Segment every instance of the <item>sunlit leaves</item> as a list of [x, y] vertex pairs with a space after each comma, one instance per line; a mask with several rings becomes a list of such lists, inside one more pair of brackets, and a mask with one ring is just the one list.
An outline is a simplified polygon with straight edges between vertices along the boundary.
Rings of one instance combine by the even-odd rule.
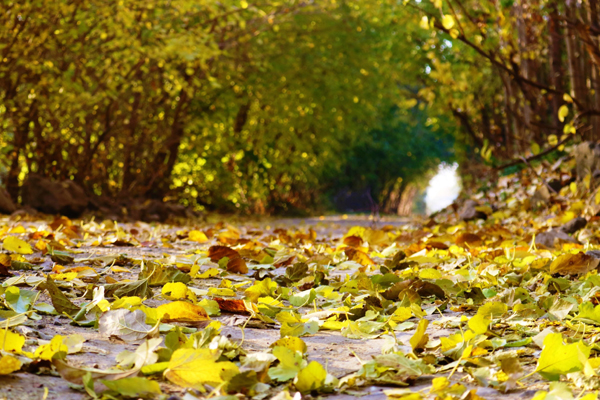
[[297, 337], [283, 337], [274, 342], [271, 346], [273, 348], [278, 346], [287, 348], [293, 351], [297, 351], [303, 354], [307, 352], [307, 347], [304, 341]]
[[133, 368], [131, 367], [141, 368], [153, 364], [158, 360], [158, 355], [154, 352], [162, 342], [162, 338], [154, 338], [145, 341], [139, 345], [137, 349], [133, 352], [126, 350], [118, 354], [115, 358], [121, 368]]
[[0, 357], [0, 375], [7, 375], [20, 369], [23, 363], [17, 358], [11, 355], [4, 355]]
[[468, 324], [469, 328], [477, 335], [486, 333], [489, 325], [491, 321], [490, 317], [483, 314], [478, 314], [469, 319]]
[[189, 232], [188, 236], [189, 240], [194, 241], [200, 243], [206, 242], [208, 239], [205, 233], [201, 231], [195, 230], [193, 230]]
[[169, 367], [164, 374], [167, 379], [176, 384], [183, 387], [189, 387], [204, 390], [203, 384], [217, 385], [230, 379], [240, 371], [234, 363], [225, 361], [217, 361], [220, 355], [218, 351], [206, 349], [178, 349], [173, 354], [169, 363]]
[[590, 324], [600, 325], [600, 305], [595, 306], [589, 302], [585, 302], [579, 305], [579, 313], [575, 318], [584, 322]]
[[146, 378], [134, 377], [129, 378], [125, 378], [113, 381], [109, 381], [105, 380], [101, 381], [106, 387], [125, 397], [144, 397], [150, 395], [157, 395], [162, 394], [159, 383], [155, 381], [151, 381]]
[[156, 309], [156, 318], [166, 322], [192, 322], [205, 321], [210, 319], [204, 309], [200, 306], [182, 301], [175, 301], [173, 302], [167, 303], [160, 306]]
[[395, 353], [378, 356], [363, 365], [357, 375], [364, 377], [371, 381], [384, 384], [405, 385], [407, 381], [432, 372], [433, 368], [425, 363], [421, 359], [417, 360], [410, 359], [400, 353]]
[[26, 242], [14, 236], [7, 236], [3, 241], [3, 248], [8, 251], [20, 254], [32, 254], [33, 250], [31, 246]]
[[7, 329], [0, 329], [0, 350], [7, 352], [20, 353], [25, 343], [25, 337], [19, 334], [13, 332]]
[[109, 311], [102, 316], [99, 321], [99, 333], [107, 338], [114, 337], [129, 342], [139, 342], [146, 338], [155, 337], [158, 333], [158, 324], [152, 326], [145, 323], [146, 315], [142, 310], [131, 311], [124, 309]]
[[291, 348], [280, 346], [276, 346], [273, 350], [273, 355], [279, 360], [279, 364], [277, 366], [270, 368], [268, 373], [270, 378], [283, 382], [287, 381], [294, 378], [302, 368], [306, 365], [306, 361], [303, 360], [302, 353]]
[[323, 387], [327, 377], [327, 373], [322, 365], [315, 361], [312, 361], [304, 368], [299, 372], [294, 381], [294, 385], [299, 391], [304, 393], [309, 392], [313, 390], [317, 390]]
[[191, 280], [190, 276], [177, 269], [175, 266], [170, 266], [155, 262], [144, 262], [139, 275], [139, 281], [147, 280], [149, 286], [157, 286], [175, 282], [187, 283]]
[[444, 15], [442, 19], [442, 24], [445, 29], [449, 30], [453, 28], [455, 24], [454, 18], [450, 15]]
[[577, 275], [584, 274], [596, 268], [600, 263], [600, 259], [593, 257], [582, 252], [575, 254], [562, 254], [555, 259], [550, 266], [550, 274], [571, 275]]
[[414, 334], [411, 338], [409, 342], [413, 350], [413, 351], [418, 350], [422, 350], [427, 343], [429, 339], [429, 337], [426, 333], [427, 326], [429, 325], [429, 321], [425, 319], [421, 319]]
[[188, 298], [193, 301], [196, 300], [195, 294], [190, 290], [188, 288], [184, 283], [180, 282], [169, 282], [164, 285], [161, 292], [167, 299], [172, 300], [178, 300]]
[[536, 371], [545, 378], [551, 380], [558, 380], [560, 376], [566, 374], [583, 370], [589, 357], [591, 348], [580, 341], [570, 344], [564, 344], [562, 334], [558, 333], [552, 333], [547, 335], [544, 341], [544, 346], [536, 367]]
[[569, 113], [569, 109], [567, 105], [563, 105], [559, 108], [558, 113], [558, 117], [560, 121], [560, 122], [564, 122], [565, 118], [567, 117]]

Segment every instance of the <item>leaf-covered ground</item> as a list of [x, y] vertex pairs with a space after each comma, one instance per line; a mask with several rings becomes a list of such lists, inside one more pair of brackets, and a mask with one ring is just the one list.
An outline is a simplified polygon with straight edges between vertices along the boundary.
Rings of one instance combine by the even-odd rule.
[[[590, 204], [581, 199], [589, 182], [567, 184], [556, 193], [549, 194], [537, 173], [502, 177], [493, 190], [479, 195], [474, 219], [465, 223], [452, 208], [431, 219], [373, 221], [366, 218], [197, 223], [179, 226], [56, 218], [43, 219], [20, 215], [1, 219], [0, 290], [0, 399], [57, 398], [64, 400], [87, 398], [273, 398], [328, 397], [476, 399], [483, 398], [595, 399], [598, 387], [600, 314], [599, 297], [597, 217], [591, 217]], [[540, 173], [562, 179], [560, 168]], [[586, 223], [572, 227], [580, 214], [586, 216]], [[544, 204], [535, 203], [542, 194]]]

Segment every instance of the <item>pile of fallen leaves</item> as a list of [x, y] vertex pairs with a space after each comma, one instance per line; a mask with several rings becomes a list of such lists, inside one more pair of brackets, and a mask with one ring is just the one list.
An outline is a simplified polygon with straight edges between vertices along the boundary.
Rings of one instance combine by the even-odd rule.
[[[64, 217], [42, 221], [19, 217], [2, 219], [0, 266], [0, 376], [0, 395], [24, 399], [19, 381], [37, 373], [47, 396], [59, 391], [56, 381], [62, 379], [71, 395], [79, 393], [96, 398], [148, 398], [175, 395], [191, 400], [198, 398], [270, 398], [285, 399], [341, 393], [360, 396], [379, 386], [389, 398], [477, 399], [490, 393], [509, 393], [541, 399], [597, 398], [594, 390], [600, 389], [600, 304], [598, 217], [594, 216], [595, 195], [589, 196], [591, 179], [572, 180], [570, 163], [544, 164], [499, 179], [497, 185], [479, 194], [461, 210], [450, 208], [433, 219], [390, 225], [372, 223], [346, 228], [324, 221], [310, 226], [205, 224], [185, 228], [141, 223], [120, 225], [110, 221], [72, 221]], [[314, 338], [330, 338], [330, 350], [338, 355], [328, 358], [314, 352]], [[346, 359], [355, 365], [351, 371], [333, 367]], [[376, 347], [378, 354], [358, 355]]]

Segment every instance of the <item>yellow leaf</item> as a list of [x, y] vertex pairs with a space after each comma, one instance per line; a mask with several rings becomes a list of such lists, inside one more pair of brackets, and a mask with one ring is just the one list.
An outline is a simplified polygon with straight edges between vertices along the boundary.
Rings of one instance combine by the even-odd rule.
[[569, 109], [567, 105], [563, 105], [559, 108], [558, 113], [558, 117], [560, 121], [560, 122], [564, 122], [564, 121], [566, 117], [569, 113]]
[[423, 29], [429, 29], [429, 23], [428, 18], [427, 16], [423, 16], [421, 19], [420, 23], [420, 27]]
[[426, 269], [421, 269], [419, 272], [419, 278], [424, 279], [429, 279], [433, 280], [442, 278], [442, 276], [441, 272], [435, 269], [431, 268], [424, 268]]
[[0, 332], [0, 349], [8, 352], [12, 352], [19, 353], [22, 349], [25, 342], [25, 337], [21, 336], [20, 334], [14, 333], [6, 329], [2, 329]]
[[50, 276], [53, 280], [58, 281], [62, 281], [69, 282], [76, 278], [77, 278], [78, 274], [77, 272], [69, 272], [65, 273], [55, 274], [50, 274]]
[[568, 94], [566, 92], [563, 96], [563, 100], [567, 102], [568, 103], [572, 103], [573, 101], [572, 97]]
[[432, 386], [430, 390], [430, 393], [438, 392], [443, 390], [450, 386], [450, 381], [445, 377], [437, 377], [432, 380]]
[[488, 302], [482, 306], [478, 309], [477, 314], [489, 319], [497, 318], [503, 315], [508, 311], [508, 307], [505, 303], [499, 302]]
[[587, 362], [591, 349], [581, 341], [570, 344], [563, 344], [563, 338], [561, 333], [551, 333], [546, 336], [543, 343], [543, 348], [537, 363], [536, 372], [548, 379], [557, 380], [559, 376], [574, 372], [581, 371]]
[[426, 330], [429, 323], [429, 321], [425, 319], [421, 319], [416, 330], [414, 334], [409, 341], [413, 350], [423, 349], [429, 340], [429, 336], [426, 334]]
[[188, 237], [189, 240], [201, 243], [208, 241], [208, 239], [205, 233], [201, 231], [195, 230], [193, 230], [189, 232]]
[[452, 29], [455, 24], [454, 18], [450, 15], [445, 15], [442, 19], [442, 24], [444, 28], [448, 30]]
[[410, 307], [398, 307], [392, 315], [392, 320], [397, 323], [403, 322], [412, 317], [412, 312]]
[[12, 236], [7, 236], [3, 242], [3, 248], [8, 251], [20, 254], [32, 254], [33, 250], [31, 246], [26, 242], [16, 237]]
[[172, 300], [177, 300], [186, 298], [186, 296], [188, 289], [184, 283], [180, 282], [171, 282], [164, 285], [161, 292], [167, 299]]
[[10, 267], [11, 265], [11, 257], [7, 254], [0, 254], [0, 264], [5, 266]]
[[21, 225], [17, 225], [19, 226], [14, 227], [9, 230], [9, 233], [16, 233], [20, 234], [22, 233], [26, 233], [26, 232], [25, 228]]
[[468, 321], [468, 325], [471, 330], [477, 335], [486, 333], [490, 324], [491, 320], [490, 318], [480, 314], [477, 314]]
[[574, 182], [571, 182], [569, 186], [569, 188], [572, 194], [575, 195], [576, 195], [578, 191], [577, 186], [578, 185]]
[[312, 361], [303, 369], [299, 372], [294, 382], [295, 387], [301, 392], [306, 393], [321, 388], [324, 384], [327, 376], [327, 372], [325, 370], [322, 365], [315, 361]]
[[114, 301], [111, 305], [111, 309], [115, 310], [120, 308], [131, 309], [136, 309], [142, 305], [142, 299], [137, 296], [126, 296], [121, 298]]
[[34, 354], [34, 358], [45, 360], [52, 360], [56, 355], [60, 353], [65, 353], [62, 357], [59, 355], [60, 358], [64, 358], [68, 352], [68, 346], [63, 343], [63, 337], [60, 335], [55, 335], [50, 342], [50, 343], [39, 346], [36, 350]]
[[221, 352], [202, 348], [200, 349], [179, 349], [174, 352], [169, 363], [169, 367], [164, 374], [167, 379], [179, 386], [194, 388], [204, 391], [203, 385], [208, 384], [215, 386], [229, 380], [234, 376], [239, 373], [238, 367], [233, 362], [217, 362]]
[[307, 347], [305, 343], [301, 338], [297, 337], [285, 337], [279, 339], [269, 346], [273, 348], [278, 346], [287, 348], [293, 351], [298, 351], [304, 354], [307, 350]]
[[211, 287], [208, 291], [208, 295], [210, 296], [225, 297], [232, 297], [236, 295], [236, 293], [234, 290], [226, 288], [218, 288]]
[[348, 327], [349, 323], [349, 320], [342, 321], [332, 320], [325, 320], [320, 327], [321, 330], [330, 330], [339, 331], [343, 329]]
[[558, 144], [558, 137], [555, 135], [553, 134], [548, 136], [548, 142], [550, 146], [554, 146]]
[[22, 365], [21, 361], [17, 358], [10, 355], [4, 355], [0, 360], [0, 375], [7, 375], [20, 369]]
[[175, 321], [186, 322], [201, 321], [210, 320], [206, 312], [203, 307], [182, 301], [175, 301], [170, 303], [164, 304], [157, 308], [157, 318], [162, 319], [175, 322]]
[[216, 268], [211, 268], [209, 269], [196, 275], [196, 278], [201, 279], [206, 279], [216, 277], [222, 272]]

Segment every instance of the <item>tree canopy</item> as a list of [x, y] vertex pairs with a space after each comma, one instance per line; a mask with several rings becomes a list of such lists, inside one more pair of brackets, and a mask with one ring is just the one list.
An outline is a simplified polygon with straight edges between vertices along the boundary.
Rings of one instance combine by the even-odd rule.
[[458, 159], [494, 164], [559, 146], [578, 133], [589, 139], [599, 132], [600, 94], [598, 90], [598, 11], [596, 2], [530, 1], [374, 1], [360, 0], [308, 2], [299, 0], [225, 1], [220, 2], [179, 0], [161, 3], [132, 0], [31, 0], [5, 3], [0, 18], [0, 106], [2, 178], [14, 198], [26, 174], [34, 172], [55, 179], [72, 179], [92, 195], [110, 199], [141, 197], [172, 199], [194, 206], [261, 213], [323, 205], [336, 189], [368, 189], [381, 204], [442, 160]]

